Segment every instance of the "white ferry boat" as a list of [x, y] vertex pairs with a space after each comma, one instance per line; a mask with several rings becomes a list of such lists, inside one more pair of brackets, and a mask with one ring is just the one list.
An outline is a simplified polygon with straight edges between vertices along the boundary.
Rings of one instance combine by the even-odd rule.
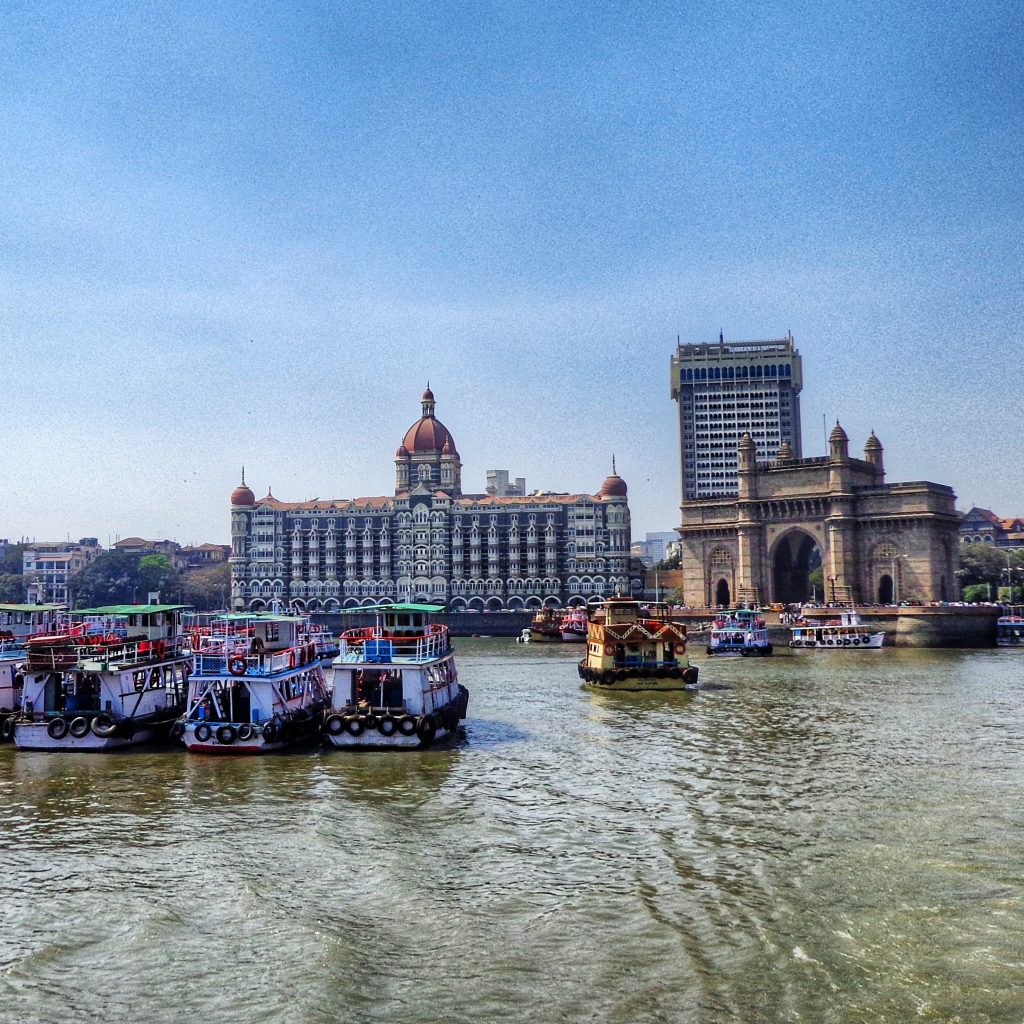
[[756, 657], [770, 656], [773, 652], [773, 646], [769, 640], [765, 619], [756, 611], [748, 609], [739, 609], [714, 621], [707, 646], [707, 654], [714, 656], [733, 656]]
[[318, 736], [328, 704], [327, 684], [318, 647], [305, 617], [270, 612], [228, 614], [217, 617], [200, 638], [184, 716], [174, 730], [190, 752], [217, 754], [261, 754], [281, 750]]
[[444, 610], [442, 606], [403, 603], [358, 610], [375, 614], [375, 625], [341, 633], [340, 650], [332, 665], [333, 675], [331, 708], [323, 729], [325, 742], [336, 748], [400, 748], [425, 747], [456, 734], [461, 721], [466, 717], [469, 693], [459, 682], [447, 626], [431, 621], [431, 617]]
[[64, 619], [66, 609], [64, 605], [24, 604], [0, 604], [0, 743], [10, 742], [13, 737], [15, 718], [21, 702], [27, 656], [26, 642], [31, 636], [51, 634]]
[[791, 628], [792, 637], [789, 644], [790, 648], [861, 649], [879, 649], [884, 645], [885, 634], [862, 623], [859, 614], [853, 611], [843, 610], [838, 618], [808, 620]]
[[1024, 608], [1007, 608], [1006, 613], [997, 619], [996, 628], [996, 645], [1001, 646], [1024, 646]]
[[588, 629], [588, 614], [586, 608], [570, 608], [563, 613], [559, 627], [562, 642], [586, 642]]
[[71, 625], [52, 634], [30, 637], [26, 642], [26, 663], [22, 696], [14, 730], [16, 747], [33, 750], [105, 751], [165, 738], [173, 722], [182, 713], [192, 654], [181, 628], [182, 605], [112, 605], [70, 613]]
[[588, 626], [587, 653], [578, 666], [579, 675], [585, 684], [605, 689], [637, 691], [695, 689], [699, 670], [690, 665], [686, 656], [686, 625], [669, 619], [667, 605], [659, 603], [647, 604], [625, 599], [610, 599], [592, 612]]

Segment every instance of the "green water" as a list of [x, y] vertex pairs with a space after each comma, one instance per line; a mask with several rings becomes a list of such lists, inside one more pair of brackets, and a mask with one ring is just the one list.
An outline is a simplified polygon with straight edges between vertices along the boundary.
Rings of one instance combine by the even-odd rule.
[[1024, 799], [1024, 657], [1014, 651], [783, 652], [771, 659], [709, 662], [695, 653], [706, 689], [691, 696], [581, 691], [573, 664], [580, 649], [484, 640], [459, 641], [459, 674], [472, 693], [465, 740], [454, 749], [390, 754], [310, 752], [251, 760], [206, 758], [170, 751], [101, 756], [47, 755], [0, 747], [0, 1020], [15, 1022], [547, 1022], [1019, 1022], [1024, 1020]]

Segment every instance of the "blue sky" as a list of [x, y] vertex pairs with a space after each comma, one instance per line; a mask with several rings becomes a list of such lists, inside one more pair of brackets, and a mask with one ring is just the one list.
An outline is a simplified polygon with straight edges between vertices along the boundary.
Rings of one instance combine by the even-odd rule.
[[1024, 513], [1021, 248], [1024, 7], [1017, 3], [875, 3], [435, 3], [10, 3], [0, 44], [0, 347], [6, 390], [0, 537], [169, 536], [184, 542], [227, 538], [227, 499], [244, 461], [251, 486], [288, 500], [390, 493], [395, 452], [428, 377], [463, 458], [465, 489], [482, 491], [487, 468], [506, 468], [537, 488], [596, 491], [614, 455], [629, 488], [636, 535], [677, 525], [680, 476], [667, 366], [676, 342], [793, 336], [804, 358], [804, 453], [824, 451], [821, 420], [841, 419], [857, 449], [873, 427], [885, 445], [888, 479], [951, 483], [963, 508], [982, 503], [1005, 515]]

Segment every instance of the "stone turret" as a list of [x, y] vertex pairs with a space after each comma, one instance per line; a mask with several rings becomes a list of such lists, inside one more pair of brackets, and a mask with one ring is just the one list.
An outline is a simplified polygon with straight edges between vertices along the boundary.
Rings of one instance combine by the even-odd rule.
[[757, 471], [756, 446], [749, 432], [745, 432], [738, 443], [738, 494], [740, 499], [756, 498], [756, 475]]
[[848, 437], [838, 420], [829, 437], [830, 459], [833, 461], [845, 460], [849, 457], [848, 444]]
[[880, 477], [884, 477], [883, 448], [873, 429], [865, 444], [864, 453], [865, 462], [866, 461], [875, 467]]
[[784, 439], [780, 445], [776, 457], [776, 462], [790, 462], [794, 460], [792, 448], [788, 439]]

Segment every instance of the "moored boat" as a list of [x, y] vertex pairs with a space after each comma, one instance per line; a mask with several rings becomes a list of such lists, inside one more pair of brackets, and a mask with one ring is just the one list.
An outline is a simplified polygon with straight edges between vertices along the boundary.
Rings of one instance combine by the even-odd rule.
[[216, 617], [195, 656], [195, 669], [190, 682], [185, 715], [174, 729], [190, 753], [248, 755], [274, 752], [317, 737], [328, 703], [327, 684], [315, 636], [328, 648], [330, 639], [321, 631], [310, 633], [305, 617], [278, 613], [230, 613]]
[[862, 622], [858, 613], [851, 610], [842, 610], [838, 618], [806, 620], [791, 627], [791, 639], [789, 644], [790, 648], [809, 648], [862, 650], [867, 649], [880, 649], [884, 643], [885, 635], [883, 631], [875, 630]]
[[647, 604], [625, 599], [610, 599], [593, 611], [588, 625], [587, 654], [578, 666], [580, 678], [588, 685], [613, 690], [675, 690], [696, 688], [699, 669], [689, 664], [686, 654], [686, 625], [670, 618], [667, 606], [659, 603]]
[[10, 742], [13, 737], [15, 721], [21, 701], [27, 657], [26, 641], [34, 636], [55, 633], [66, 621], [66, 607], [61, 605], [27, 604], [5, 604], [0, 604], [0, 743]]
[[530, 641], [535, 642], [557, 642], [561, 641], [560, 623], [561, 613], [555, 608], [545, 607], [537, 610], [532, 619], [529, 628]]
[[586, 642], [588, 633], [588, 614], [586, 608], [575, 607], [567, 609], [563, 612], [559, 626], [560, 639], [564, 642]]
[[181, 627], [182, 605], [112, 605], [72, 612], [69, 625], [56, 631], [27, 639], [22, 696], [14, 728], [14, 743], [23, 750], [106, 751], [164, 738], [176, 718], [182, 713], [192, 653]]
[[997, 619], [996, 628], [996, 645], [1001, 646], [1024, 646], [1024, 608], [1007, 608], [1004, 614]]
[[339, 638], [340, 650], [331, 667], [333, 672], [331, 707], [323, 729], [325, 743], [338, 748], [404, 748], [425, 747], [455, 735], [467, 712], [469, 692], [459, 681], [447, 626], [431, 621], [431, 617], [444, 610], [442, 606], [403, 603], [358, 610], [375, 614], [375, 625], [344, 631]]
[[715, 620], [708, 640], [707, 653], [713, 656], [733, 656], [756, 657], [770, 656], [773, 652], [773, 646], [769, 640], [765, 619], [755, 610], [747, 609], [738, 609]]

